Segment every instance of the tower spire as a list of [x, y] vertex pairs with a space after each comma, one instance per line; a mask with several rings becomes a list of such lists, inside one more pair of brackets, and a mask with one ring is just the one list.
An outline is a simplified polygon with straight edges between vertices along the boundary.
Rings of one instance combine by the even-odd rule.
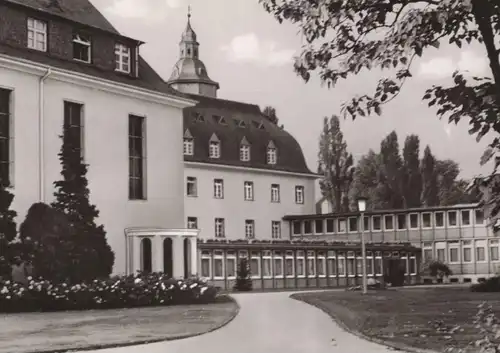
[[192, 6], [188, 5], [188, 11], [187, 15], [188, 19], [188, 22], [190, 22], [191, 14], [191, 7]]

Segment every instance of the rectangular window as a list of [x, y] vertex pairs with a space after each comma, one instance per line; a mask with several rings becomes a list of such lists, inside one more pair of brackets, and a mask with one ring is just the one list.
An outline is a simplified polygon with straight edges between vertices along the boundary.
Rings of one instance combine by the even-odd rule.
[[64, 124], [65, 130], [68, 134], [68, 138], [74, 148], [79, 150], [82, 158], [83, 158], [83, 105], [81, 104], [65, 101], [64, 102]]
[[73, 36], [73, 59], [87, 63], [91, 63], [91, 38], [87, 35], [74, 33]]
[[310, 220], [305, 220], [304, 223], [304, 234], [312, 234], [312, 225]]
[[145, 153], [145, 118], [133, 115], [129, 115], [129, 199], [134, 200], [141, 200], [146, 199], [145, 184], [146, 154]]
[[357, 232], [358, 230], [358, 226], [357, 221], [358, 223], [358, 218], [356, 217], [351, 217], [347, 220], [349, 220], [349, 232]]
[[475, 211], [475, 224], [478, 225], [483, 225], [484, 223], [484, 214], [483, 210], [478, 209], [476, 210]]
[[266, 278], [271, 278], [272, 276], [272, 262], [271, 251], [263, 251], [262, 262], [262, 267], [263, 277]]
[[348, 252], [347, 263], [347, 275], [350, 276], [354, 276], [355, 274], [355, 262], [354, 253], [350, 254], [352, 252]]
[[437, 249], [437, 259], [441, 262], [446, 262], [445, 251], [445, 249]]
[[27, 42], [28, 48], [37, 50], [45, 52], [47, 49], [47, 23], [43, 21], [32, 18], [27, 18]]
[[232, 279], [236, 278], [236, 252], [234, 251], [227, 251], [226, 256], [226, 275], [228, 279]]
[[194, 153], [194, 139], [192, 138], [184, 138], [183, 143], [183, 154], [186, 155], [192, 156]]
[[307, 276], [310, 277], [315, 277], [316, 275], [316, 265], [315, 256], [314, 252], [310, 251], [308, 251], [307, 256]]
[[326, 256], [325, 252], [321, 251], [320, 250], [317, 254], [316, 263], [316, 267], [317, 275], [320, 277], [325, 277], [326, 275]]
[[292, 225], [293, 227], [293, 234], [296, 235], [300, 235], [302, 234], [302, 230], [301, 223], [300, 221], [293, 221]]
[[465, 242], [464, 241], [463, 250], [463, 261], [466, 262], [472, 262], [472, 250], [470, 246], [465, 246]]
[[196, 197], [197, 195], [197, 178], [195, 177], [189, 177], [188, 175], [186, 184], [187, 192], [187, 196], [192, 197]]
[[481, 262], [482, 262], [486, 261], [485, 254], [485, 247], [483, 246], [477, 246], [476, 244], [476, 261]]
[[356, 260], [356, 275], [358, 276], [362, 276], [363, 270], [362, 262], [362, 258], [361, 257], [357, 257]]
[[222, 251], [214, 251], [213, 266], [214, 275], [214, 279], [223, 279], [224, 277], [224, 265]]
[[277, 152], [276, 148], [269, 147], [267, 150], [267, 164], [273, 165], [277, 163]]
[[248, 239], [254, 239], [255, 237], [255, 221], [253, 220], [245, 220], [245, 238]]
[[295, 275], [295, 270], [294, 272], [295, 267], [295, 265], [294, 267], [295, 261], [293, 251], [286, 251], [285, 264], [285, 276], [288, 277], [294, 277]]
[[218, 238], [224, 238], [225, 236], [225, 220], [222, 218], [215, 218], [215, 237]]
[[493, 261], [499, 261], [499, 241], [497, 240], [490, 240], [490, 246], [489, 244], [490, 250], [490, 260]]
[[471, 214], [470, 210], [462, 210], [461, 213], [462, 222], [462, 226], [467, 226], [471, 225]]
[[216, 159], [220, 158], [220, 142], [216, 141], [210, 141], [209, 146], [209, 157], [213, 159]]
[[340, 253], [338, 257], [337, 266], [338, 275], [341, 276], [346, 276], [346, 264], [345, 253]]
[[196, 229], [198, 228], [197, 223], [197, 217], [188, 217], [187, 220], [187, 228], [190, 229]]
[[334, 219], [327, 219], [326, 222], [326, 232], [329, 233], [334, 233], [335, 229], [334, 231]]
[[449, 262], [452, 263], [456, 263], [460, 262], [459, 257], [459, 250], [457, 246], [450, 245], [449, 252]]
[[201, 262], [201, 276], [205, 278], [212, 278], [211, 271], [211, 256], [210, 252], [206, 251], [202, 251]]
[[457, 225], [457, 212], [455, 211], [448, 211], [448, 226], [451, 227], [456, 227]]
[[338, 233], [346, 233], [347, 231], [347, 220], [344, 218], [340, 219], [338, 219]]
[[11, 118], [10, 114], [11, 108], [11, 91], [3, 89], [0, 89], [0, 182], [2, 186], [8, 186], [12, 185], [11, 174], [11, 163], [12, 159], [11, 142], [11, 136], [13, 135], [11, 132]]
[[433, 252], [432, 248], [428, 249], [424, 249], [423, 251], [423, 255], [424, 261], [427, 261], [432, 260], [433, 256]]
[[432, 228], [432, 226], [431, 213], [430, 213], [427, 212], [422, 214], [422, 228]]
[[383, 267], [382, 259], [381, 254], [380, 252], [376, 252], [375, 255], [374, 263], [374, 267], [375, 275], [378, 276], [382, 275]]
[[247, 181], [245, 181], [244, 184], [244, 197], [245, 201], [253, 201], [254, 199], [254, 186], [253, 182]]
[[272, 184], [271, 187], [271, 202], [275, 203], [279, 203], [280, 201], [280, 186], [277, 184]]
[[214, 179], [214, 198], [219, 199], [223, 199], [224, 197], [224, 187], [223, 180], [221, 179]]
[[384, 222], [385, 230], [394, 230], [394, 217], [391, 215], [385, 215], [384, 218]]
[[364, 216], [364, 222], [363, 227], [364, 225], [364, 231], [369, 231], [371, 230], [370, 223], [370, 217], [368, 216]]
[[305, 262], [304, 251], [300, 250], [298, 252], [297, 250], [296, 263], [296, 273], [298, 277], [304, 277], [305, 275]]
[[130, 47], [124, 45], [119, 43], [115, 44], [115, 53], [116, 71], [122, 72], [125, 73], [130, 73], [131, 66], [130, 61], [131, 63], [131, 52]]
[[304, 187], [302, 186], [296, 186], [295, 189], [295, 200], [296, 204], [303, 204], [304, 202]]
[[280, 251], [274, 251], [273, 258], [273, 267], [274, 277], [278, 278], [282, 278], [283, 276], [284, 271], [283, 266], [283, 253]]
[[398, 215], [397, 216], [397, 224], [398, 230], [403, 230], [407, 229], [407, 225], [406, 224], [407, 220], [407, 216], [404, 214], [400, 214]]
[[435, 226], [436, 228], [440, 228], [444, 227], [444, 212], [437, 212], [434, 214], [435, 218]]
[[279, 221], [272, 221], [272, 239], [281, 239], [281, 222]]
[[[374, 271], [373, 264], [373, 256], [371, 252], [367, 252], [366, 269], [367, 267], [366, 273], [367, 271], [367, 275], [372, 276], [373, 276], [373, 269]], [[362, 272], [361, 273], [362, 275]]]
[[373, 216], [372, 219], [372, 225], [373, 223], [372, 229], [375, 231], [380, 231], [381, 229], [381, 216]]
[[327, 261], [328, 271], [329, 277], [333, 277], [337, 276], [337, 266], [335, 252], [333, 251], [328, 251], [328, 256]]
[[251, 274], [252, 278], [261, 278], [260, 253], [256, 251], [252, 251], [251, 254], [250, 262], [250, 266]]
[[323, 219], [318, 219], [314, 221], [315, 225], [315, 234], [323, 234], [324, 229], [323, 224], [324, 226], [324, 222]]
[[243, 161], [250, 161], [250, 146], [248, 145], [241, 145], [240, 148], [240, 160]]
[[419, 227], [419, 219], [418, 214], [414, 213], [410, 214], [410, 229], [418, 229]]

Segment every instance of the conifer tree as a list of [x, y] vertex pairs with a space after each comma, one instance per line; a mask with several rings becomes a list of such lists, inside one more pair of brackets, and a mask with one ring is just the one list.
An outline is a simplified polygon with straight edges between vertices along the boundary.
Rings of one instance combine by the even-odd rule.
[[14, 249], [11, 242], [16, 238], [17, 233], [15, 219], [16, 215], [17, 215], [15, 211], [10, 209], [14, 196], [7, 188], [5, 184], [0, 181], [0, 278], [10, 278], [11, 274], [11, 267], [14, 256]]
[[247, 258], [241, 258], [239, 262], [236, 281], [234, 287], [234, 291], [251, 291], [253, 288], [251, 277], [251, 272], [249, 264]]
[[436, 167], [436, 159], [433, 155], [429, 146], [426, 146], [422, 160], [421, 165], [423, 183], [422, 198], [422, 204], [427, 207], [440, 205], [439, 203], [438, 177]]
[[50, 206], [65, 214], [74, 231], [74, 239], [73, 246], [67, 250], [72, 252], [71, 256], [73, 263], [73, 267], [77, 273], [72, 273], [72, 278], [76, 281], [107, 277], [111, 274], [115, 257], [113, 252], [106, 239], [106, 233], [102, 225], [96, 225], [96, 219], [100, 216], [96, 206], [90, 203], [89, 196], [88, 182], [86, 177], [87, 167], [81, 155], [80, 130], [74, 128], [64, 123], [62, 139], [63, 143], [59, 156], [62, 165], [61, 180], [54, 182], [56, 190], [54, 194], [56, 199]]

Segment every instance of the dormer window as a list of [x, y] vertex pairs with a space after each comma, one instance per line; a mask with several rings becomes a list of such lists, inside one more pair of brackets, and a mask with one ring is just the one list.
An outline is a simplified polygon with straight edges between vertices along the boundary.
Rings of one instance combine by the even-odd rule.
[[267, 151], [267, 164], [274, 165], [277, 163], [277, 150], [273, 142], [272, 141], [268, 144]]
[[240, 161], [242, 161], [246, 162], [250, 161], [250, 145], [245, 137], [244, 137], [240, 145]]
[[252, 121], [254, 127], [258, 129], [262, 129], [263, 131], [264, 127], [264, 126], [262, 122], [257, 121], [253, 120], [255, 121]]
[[130, 47], [128, 47], [122, 44], [116, 43], [115, 48], [116, 71], [117, 71], [125, 73], [130, 73], [130, 69], [131, 53]]
[[82, 34], [73, 34], [73, 58], [76, 60], [81, 61], [86, 63], [90, 63], [91, 59], [91, 41], [90, 37]]
[[199, 113], [196, 112], [192, 115], [194, 115], [194, 122], [198, 122], [202, 123], [205, 122], [204, 116]]
[[216, 115], [213, 115], [213, 117], [216, 123], [220, 124], [221, 125], [227, 125], [227, 123], [225, 119], [224, 118], [224, 117]]
[[189, 130], [186, 130], [184, 134], [183, 147], [183, 154], [185, 155], [192, 156], [194, 153], [194, 139]]
[[33, 18], [27, 18], [27, 42], [28, 48], [46, 52], [47, 48], [47, 23]]
[[234, 119], [234, 121], [237, 127], [241, 128], [245, 128], [246, 126], [245, 122], [243, 120], [239, 119]]
[[217, 159], [220, 158], [221, 153], [220, 148], [220, 141], [215, 134], [213, 134], [209, 142], [209, 157], [213, 159]]

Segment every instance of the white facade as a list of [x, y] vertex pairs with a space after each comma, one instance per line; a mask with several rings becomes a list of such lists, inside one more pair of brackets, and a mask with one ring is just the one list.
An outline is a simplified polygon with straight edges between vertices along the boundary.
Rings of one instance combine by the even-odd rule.
[[[96, 204], [100, 214], [98, 223], [104, 225], [110, 245], [116, 254], [114, 273], [124, 273], [127, 262], [130, 269], [135, 271], [140, 268], [136, 253], [126, 257], [125, 229], [138, 227], [142, 229], [141, 237], [151, 228], [151, 237], [168, 229], [184, 229], [184, 183], [182, 141], [182, 109], [195, 103], [190, 101], [160, 93], [137, 88], [57, 69], [48, 70], [44, 66], [7, 57], [0, 57], [0, 88], [11, 90], [10, 108], [11, 116], [11, 177], [13, 184], [14, 201], [13, 208], [18, 212], [17, 223], [22, 224], [29, 206], [37, 202], [50, 203], [53, 199], [53, 182], [60, 179], [61, 166], [58, 156], [62, 141], [59, 137], [62, 133], [65, 100], [83, 104], [83, 134], [84, 158], [89, 167], [88, 175], [91, 203]], [[128, 118], [130, 114], [145, 117], [145, 176], [146, 200], [129, 200], [128, 194], [129, 172]], [[176, 259], [174, 274], [181, 276], [184, 272]], [[162, 270], [159, 261], [153, 264], [154, 270]], [[180, 235], [174, 239], [173, 249], [179, 249], [175, 242]], [[46, 76], [42, 84], [41, 78]]]
[[[196, 196], [187, 196], [187, 185], [184, 186], [185, 200], [185, 221], [187, 226], [188, 217], [196, 217], [197, 228], [200, 230], [199, 237], [203, 239], [215, 239], [215, 218], [224, 218], [224, 234], [226, 239], [246, 239], [245, 228], [246, 221], [254, 221], [254, 237], [260, 240], [273, 238], [272, 226], [273, 222], [281, 222], [280, 239], [290, 239], [290, 232], [288, 222], [283, 222], [282, 217], [286, 215], [311, 214], [315, 213], [315, 175], [283, 172], [203, 163], [185, 162], [184, 175], [186, 184], [188, 177], [196, 177]], [[214, 179], [223, 179], [223, 199], [214, 198]], [[253, 200], [245, 200], [245, 182], [253, 182]], [[279, 185], [279, 202], [271, 202], [271, 188], [273, 184]], [[296, 203], [295, 186], [302, 186], [304, 190], [303, 197], [303, 203]]]

